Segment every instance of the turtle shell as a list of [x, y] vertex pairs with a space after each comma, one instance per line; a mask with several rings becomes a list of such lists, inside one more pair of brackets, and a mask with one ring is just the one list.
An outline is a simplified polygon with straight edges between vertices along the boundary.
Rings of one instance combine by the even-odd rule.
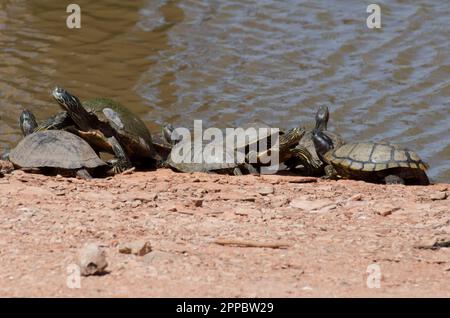
[[178, 171], [185, 172], [215, 172], [232, 173], [235, 167], [239, 167], [234, 156], [234, 149], [221, 145], [223, 151], [212, 151], [212, 147], [216, 146], [214, 142], [199, 140], [198, 145], [200, 147], [196, 146], [196, 141], [186, 140], [188, 141], [182, 141], [173, 146], [172, 150], [167, 160], [167, 164]]
[[96, 168], [107, 164], [100, 159], [88, 143], [79, 137], [69, 132], [56, 130], [49, 130], [47, 131], [41, 131], [30, 134], [20, 141], [18, 145], [12, 150], [9, 157], [11, 162], [15, 165], [22, 168], [41, 168], [46, 167], [64, 169]]
[[148, 129], [144, 122], [136, 115], [128, 109], [119, 103], [109, 99], [103, 98], [95, 98], [82, 103], [84, 108], [102, 123], [109, 126], [116, 131], [120, 140], [120, 144], [124, 147], [128, 155], [139, 157], [158, 158], [153, 147], [152, 138]]
[[425, 171], [428, 167], [414, 151], [408, 150], [395, 145], [384, 143], [362, 143], [356, 143], [346, 144], [325, 154], [325, 159], [330, 163], [343, 169], [350, 171], [358, 171], [371, 172], [397, 168], [403, 168], [418, 169]]
[[[271, 130], [275, 128], [261, 121], [254, 121], [256, 122], [245, 123], [242, 127], [235, 129], [233, 133], [226, 132], [225, 139], [225, 143], [228, 145], [234, 145], [235, 149], [243, 153], [248, 153], [249, 150], [258, 150], [258, 146], [265, 146], [270, 149], [272, 140], [276, 137], [277, 130]], [[278, 135], [283, 135], [285, 131], [278, 130]], [[238, 139], [237, 136], [243, 137]]]

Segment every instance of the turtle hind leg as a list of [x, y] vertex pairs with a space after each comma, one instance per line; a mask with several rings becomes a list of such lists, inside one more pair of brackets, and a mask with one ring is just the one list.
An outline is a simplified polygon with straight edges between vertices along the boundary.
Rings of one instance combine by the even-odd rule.
[[385, 184], [389, 185], [390, 184], [405, 184], [405, 180], [399, 176], [397, 175], [389, 175], [384, 178], [384, 180]]
[[116, 174], [121, 173], [127, 170], [132, 168], [133, 166], [131, 162], [122, 147], [114, 136], [107, 138], [108, 141], [112, 147], [113, 152], [117, 159], [117, 161], [113, 164], [112, 168], [112, 172]]
[[311, 176], [314, 175], [314, 171], [318, 170], [322, 165], [321, 161], [314, 158], [311, 154], [306, 147], [298, 145], [296, 148], [288, 150], [292, 153], [292, 158], [288, 159], [291, 161], [291, 168], [296, 168], [294, 167], [296, 166], [292, 167], [292, 162], [296, 164], [296, 165], [301, 164], [304, 168], [303, 170], [305, 175]]

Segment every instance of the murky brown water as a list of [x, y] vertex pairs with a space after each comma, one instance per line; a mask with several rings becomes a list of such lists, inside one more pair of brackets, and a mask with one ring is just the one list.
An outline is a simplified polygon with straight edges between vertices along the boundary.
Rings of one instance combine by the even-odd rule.
[[332, 110], [331, 127], [349, 140], [387, 140], [416, 149], [431, 166], [430, 175], [435, 181], [450, 182], [450, 3], [446, 1], [377, 1], [382, 7], [382, 30], [370, 30], [365, 26], [367, 4], [357, 0], [335, 1], [205, 1], [196, 0], [186, 1], [127, 1], [119, 0], [97, 1], [77, 0], [82, 10], [82, 29], [68, 29], [65, 22], [67, 15], [65, 1], [25, 0], [1, 0], [0, 8], [0, 149], [14, 146], [21, 137], [17, 120], [21, 110], [27, 108], [35, 112], [42, 119], [60, 109], [50, 97], [50, 89], [57, 85], [63, 86], [83, 99], [98, 96], [110, 97], [123, 103], [142, 116], [152, 131], [156, 131], [163, 120], [190, 127], [194, 119], [203, 119], [208, 126], [229, 127], [256, 120], [262, 120], [281, 127], [292, 127], [301, 123], [311, 125], [317, 103], [329, 102]]

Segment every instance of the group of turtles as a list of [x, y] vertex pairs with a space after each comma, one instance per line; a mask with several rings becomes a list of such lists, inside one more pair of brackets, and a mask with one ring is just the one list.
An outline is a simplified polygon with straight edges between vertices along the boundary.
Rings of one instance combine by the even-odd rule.
[[[415, 152], [392, 144], [369, 142], [360, 142], [348, 143], [340, 136], [328, 130], [329, 110], [325, 105], [318, 108], [315, 119], [315, 127], [308, 131], [301, 127], [279, 132], [279, 140], [276, 145], [272, 143], [273, 136], [270, 132], [247, 139], [241, 147], [227, 148], [219, 155], [209, 154], [202, 163], [189, 160], [173, 160], [172, 153], [183, 148], [189, 150], [183, 152], [183, 158], [193, 158], [202, 148], [194, 147], [195, 143], [190, 140], [181, 139], [170, 124], [163, 125], [161, 133], [152, 136], [141, 119], [121, 104], [109, 99], [97, 98], [82, 102], [74, 95], [62, 88], [56, 87], [51, 94], [63, 110], [38, 125], [32, 112], [25, 110], [20, 115], [20, 126], [24, 137], [6, 157], [17, 169], [38, 170], [44, 173], [56, 173], [84, 178], [117, 174], [133, 168], [142, 169], [153, 169], [161, 167], [168, 167], [181, 172], [209, 172], [239, 175], [247, 173], [258, 174], [266, 163], [261, 159], [276, 152], [285, 169], [297, 174], [335, 179], [344, 178], [390, 184], [394, 183], [428, 185], [429, 181], [426, 174], [427, 164], [423, 162]], [[244, 161], [223, 160], [229, 157], [233, 159], [238, 150], [246, 156]], [[100, 158], [100, 152], [113, 154], [113, 159], [106, 161]], [[269, 146], [262, 151], [257, 146], [262, 142]]]

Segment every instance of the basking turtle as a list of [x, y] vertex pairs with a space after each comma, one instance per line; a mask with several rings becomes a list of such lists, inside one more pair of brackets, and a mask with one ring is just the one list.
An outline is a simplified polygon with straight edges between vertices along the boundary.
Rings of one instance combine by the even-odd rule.
[[[190, 140], [178, 142], [173, 148], [171, 154], [165, 163], [176, 171], [185, 172], [213, 172], [223, 174], [229, 174], [240, 175], [246, 172], [257, 173], [254, 167], [244, 160], [237, 160], [236, 155], [237, 150], [234, 142], [232, 148], [226, 141], [227, 135], [224, 142], [213, 142], [201, 140]], [[295, 128], [280, 137], [279, 148], [281, 152], [297, 143], [304, 134], [304, 130], [300, 128]], [[214, 151], [220, 148], [221, 151]]]
[[114, 154], [117, 159], [113, 168], [116, 173], [125, 171], [135, 165], [139, 167], [154, 167], [160, 158], [153, 146], [151, 134], [146, 126], [141, 119], [125, 107], [118, 103], [109, 99], [103, 98], [97, 98], [87, 101], [82, 104], [79, 99], [62, 88], [57, 87], [53, 90], [52, 95], [64, 110], [65, 110], [76, 125], [68, 130], [76, 134], [85, 140], [98, 152], [108, 152]]
[[328, 131], [327, 127], [329, 119], [329, 110], [327, 106], [321, 105], [318, 109], [315, 116], [315, 126], [313, 130], [306, 132], [296, 148], [292, 151], [299, 153], [299, 156], [294, 156], [290, 159], [287, 160], [285, 164], [292, 170], [297, 170], [296, 167], [300, 165], [302, 166], [301, 170], [301, 174], [311, 176], [320, 176], [324, 175], [324, 164], [317, 153], [313, 140], [313, 131], [321, 131], [325, 134], [332, 140], [333, 146], [335, 149], [346, 143], [341, 136], [335, 133]]
[[375, 182], [383, 182], [387, 184], [405, 184], [428, 185], [429, 180], [425, 172], [429, 166], [413, 151], [402, 148], [396, 145], [384, 143], [364, 142], [346, 144], [334, 149], [331, 138], [321, 131], [313, 131], [313, 139], [316, 149], [322, 160], [329, 165], [325, 167], [325, 171], [328, 178], [337, 178], [337, 177]]
[[49, 130], [32, 133], [23, 138], [15, 148], [10, 152], [9, 159], [16, 168], [20, 168], [26, 170], [32, 170], [37, 169], [45, 173], [58, 173], [68, 176], [77, 176], [87, 179], [91, 178], [89, 171], [93, 172], [97, 168], [108, 166], [105, 162], [101, 160], [87, 142], [72, 133], [60, 130]]

